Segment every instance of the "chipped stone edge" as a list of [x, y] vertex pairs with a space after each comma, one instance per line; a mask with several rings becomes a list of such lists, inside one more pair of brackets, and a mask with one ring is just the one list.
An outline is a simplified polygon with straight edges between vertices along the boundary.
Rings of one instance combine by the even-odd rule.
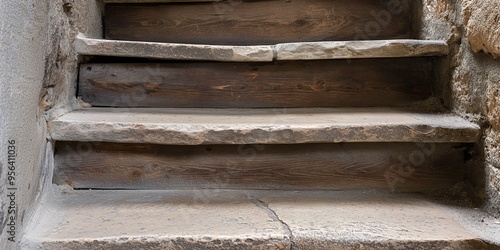
[[219, 2], [224, 0], [97, 0], [103, 3], [176, 3], [195, 2]]
[[57, 240], [38, 239], [31, 245], [38, 245], [42, 249], [87, 249], [91, 250], [116, 249], [204, 249], [208, 250], [229, 249], [289, 249], [289, 243], [285, 237], [281, 238], [277, 237], [254, 237], [249, 235], [241, 238], [232, 238], [224, 237], [208, 240], [201, 238], [169, 237], [153, 236], [155, 237], [130, 237], [112, 238], [90, 239], [79, 239]]
[[474, 124], [447, 124], [446, 120], [441, 122], [425, 121], [408, 124], [362, 124], [301, 126], [292, 124], [274, 125], [254, 125], [190, 124], [186, 123], [170, 124], [125, 123], [109, 121], [94, 122], [90, 121], [65, 121], [64, 118], [50, 122], [52, 140], [67, 141], [97, 141], [123, 143], [146, 143], [180, 145], [227, 144], [285, 144], [318, 143], [363, 142], [455, 142], [463, 143], [468, 142], [476, 142], [480, 136], [480, 128]]
[[343, 41], [321, 42], [291, 43], [280, 44], [276, 45], [277, 56], [276, 60], [307, 60], [330, 59], [344, 59], [367, 58], [384, 58], [407, 57], [430, 56], [443, 56], [449, 53], [448, 45], [444, 41], [430, 40], [406, 40], [386, 40], [364, 41]]
[[76, 37], [75, 45], [77, 53], [84, 55], [106, 56], [129, 57], [160, 59], [191, 60], [226, 61], [237, 62], [269, 62], [274, 60], [274, 53], [273, 46], [230, 46], [208, 45], [186, 44], [164, 43], [146, 42], [124, 41], [86, 38], [81, 33]]
[[428, 40], [386, 40], [364, 41], [340, 41], [318, 42], [284, 43], [273, 45], [243, 46], [210, 45], [166, 43], [148, 42], [126, 41], [86, 38], [82, 33], [76, 37], [75, 45], [77, 53], [84, 55], [130, 57], [183, 60], [198, 60], [240, 62], [269, 62], [277, 60], [314, 60], [337, 59], [376, 58], [412, 57], [425, 56], [440, 56], [447, 55], [449, 51], [448, 45], [444, 41]]

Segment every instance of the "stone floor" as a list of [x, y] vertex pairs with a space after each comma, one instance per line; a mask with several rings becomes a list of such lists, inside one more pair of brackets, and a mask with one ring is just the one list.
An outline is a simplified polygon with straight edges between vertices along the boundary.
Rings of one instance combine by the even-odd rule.
[[445, 204], [421, 195], [385, 193], [370, 191], [243, 191], [232, 190], [160, 191], [132, 191], [72, 190], [55, 195], [39, 211], [39, 221], [33, 222], [34, 227], [26, 235], [23, 246], [27, 248], [56, 249], [290, 249], [500, 249], [500, 222], [473, 208]]

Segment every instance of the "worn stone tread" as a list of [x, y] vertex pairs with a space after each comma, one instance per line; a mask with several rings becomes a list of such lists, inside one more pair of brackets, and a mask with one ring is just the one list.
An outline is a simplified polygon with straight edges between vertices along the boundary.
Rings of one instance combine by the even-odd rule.
[[278, 44], [275, 49], [277, 55], [275, 60], [310, 60], [333, 59], [377, 58], [417, 57], [426, 56], [442, 56], [448, 54], [449, 50], [448, 46], [445, 41], [429, 40], [414, 40], [402, 39], [400, 40], [385, 40], [363, 41], [314, 42], [292, 43]]
[[411, 40], [407, 39], [395, 40], [349, 41], [310, 42], [292, 43], [283, 43], [275, 45], [243, 46], [212, 45], [186, 44], [128, 41], [85, 38], [81, 33], [76, 40], [76, 51], [80, 54], [87, 55], [165, 59], [188, 60], [228, 61], [237, 62], [268, 62], [276, 60], [311, 60], [334, 59], [381, 58], [440, 56], [448, 54], [448, 46], [445, 41], [429, 40]]
[[[495, 245], [462, 226], [448, 210], [420, 196], [382, 193], [372, 191], [356, 192], [294, 192], [271, 191], [267, 192], [211, 190], [173, 191], [90, 191], [78, 190], [57, 195], [38, 211], [39, 220], [34, 222], [21, 244], [26, 249], [253, 249], [497, 249]], [[493, 235], [500, 233], [499, 225], [482, 225], [483, 230], [488, 230]], [[461, 212], [466, 214], [474, 209], [467, 209]]]
[[101, 2], [106, 3], [175, 3], [198, 2], [218, 2], [223, 0], [100, 0]]
[[189, 60], [227, 61], [238, 62], [245, 62], [249, 61], [258, 62], [266, 62], [273, 61], [274, 55], [273, 47], [268, 45], [254, 46], [235, 46], [213, 45], [183, 44], [148, 42], [125, 41], [98, 39], [90, 39], [79, 35], [75, 41], [77, 53], [85, 55], [126, 57], [164, 59]]
[[278, 144], [356, 142], [476, 142], [480, 134], [480, 127], [452, 114], [430, 114], [385, 108], [326, 108], [304, 109], [141, 109], [91, 108], [72, 111], [54, 120], [49, 123], [52, 139], [64, 141], [93, 141], [135, 143], [146, 143], [180, 145], [221, 144]]

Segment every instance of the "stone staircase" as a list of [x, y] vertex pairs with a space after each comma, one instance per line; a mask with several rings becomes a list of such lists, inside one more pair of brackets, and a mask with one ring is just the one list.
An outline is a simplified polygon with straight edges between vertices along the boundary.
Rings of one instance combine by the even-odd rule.
[[447, 111], [441, 103], [440, 89], [444, 84], [435, 75], [439, 58], [449, 54], [446, 42], [415, 39], [415, 14], [410, 1], [372, 1], [300, 0], [215, 2], [211, 1], [181, 1], [105, 0], [104, 38], [88, 38], [81, 34], [76, 38], [75, 51], [89, 58], [80, 65], [77, 96], [85, 105], [49, 122], [51, 138], [55, 141], [53, 181], [55, 192], [50, 194], [50, 203], [41, 206], [23, 245], [27, 249], [500, 249], [500, 225], [492, 218], [475, 209], [458, 188], [464, 185], [473, 147], [481, 135], [480, 127]]

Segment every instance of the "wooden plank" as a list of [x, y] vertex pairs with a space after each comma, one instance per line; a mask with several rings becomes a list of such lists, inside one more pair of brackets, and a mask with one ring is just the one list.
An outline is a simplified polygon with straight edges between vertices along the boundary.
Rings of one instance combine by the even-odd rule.
[[274, 145], [218, 145], [196, 146], [170, 146], [147, 144], [120, 144], [88, 142], [58, 142], [56, 146], [56, 167], [54, 182], [58, 184], [68, 183], [75, 188], [132, 189], [222, 188], [229, 189], [368, 189], [429, 190], [451, 186], [463, 180], [464, 168], [463, 149], [452, 144], [377, 143], [373, 144], [359, 143], [332, 144]]
[[408, 1], [398, 1], [395, 7], [391, 1], [381, 0], [357, 0], [343, 1], [321, 0], [264, 0], [262, 1], [226, 1], [214, 3], [133, 4], [107, 4], [105, 8], [105, 38], [109, 39], [160, 42], [205, 44], [252, 45], [272, 44], [288, 42], [395, 39], [404, 38], [410, 38], [410, 13]]
[[388, 106], [403, 105], [430, 97], [431, 62], [429, 58], [402, 58], [400, 59], [384, 59], [340, 61], [295, 61], [267, 63], [213, 63], [197, 62], [106, 64], [83, 64], [80, 69], [79, 94], [85, 102], [101, 107], [147, 107], [170, 108], [253, 108], [284, 107], [329, 107], [352, 106]]

